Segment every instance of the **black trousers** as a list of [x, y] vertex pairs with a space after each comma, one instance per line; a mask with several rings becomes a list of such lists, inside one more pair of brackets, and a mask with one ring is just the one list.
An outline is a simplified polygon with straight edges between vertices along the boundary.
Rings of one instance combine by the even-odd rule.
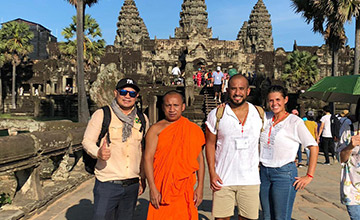
[[332, 157], [335, 157], [335, 146], [333, 138], [322, 137], [322, 139], [321, 144], [324, 151], [325, 161], [325, 163], [330, 163], [329, 156], [329, 150], [332, 155]]

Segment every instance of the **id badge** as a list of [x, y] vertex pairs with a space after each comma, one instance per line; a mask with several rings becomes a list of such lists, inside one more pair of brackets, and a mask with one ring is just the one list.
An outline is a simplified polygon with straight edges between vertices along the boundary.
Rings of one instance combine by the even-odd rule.
[[262, 150], [262, 157], [263, 159], [272, 160], [273, 158], [273, 148], [269, 147], [263, 147]]
[[249, 141], [248, 137], [243, 137], [241, 138], [236, 138], [235, 141], [235, 149], [238, 150], [248, 149], [249, 147]]

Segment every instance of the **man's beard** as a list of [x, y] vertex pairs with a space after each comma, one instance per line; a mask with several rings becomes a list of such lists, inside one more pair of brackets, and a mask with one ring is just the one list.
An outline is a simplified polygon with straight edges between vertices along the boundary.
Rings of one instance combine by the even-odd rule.
[[244, 97], [240, 103], [236, 102], [235, 103], [231, 97], [230, 100], [230, 101], [233, 106], [238, 107], [242, 106], [246, 101], [246, 97], [245, 99]]

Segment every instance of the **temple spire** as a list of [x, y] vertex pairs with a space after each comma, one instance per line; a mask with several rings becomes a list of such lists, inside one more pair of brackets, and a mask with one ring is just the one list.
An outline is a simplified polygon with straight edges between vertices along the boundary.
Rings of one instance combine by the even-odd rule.
[[[243, 26], [239, 32], [238, 36], [238, 40], [244, 45], [245, 51], [254, 53], [264, 51], [274, 51], [272, 32], [272, 27], [271, 22], [270, 15], [263, 1], [264, 0], [258, 0], [258, 1], [251, 12], [248, 23], [246, 24], [248, 26], [246, 27]], [[244, 33], [246, 28], [246, 36]]]
[[212, 32], [211, 28], [208, 28], [208, 14], [206, 10], [207, 8], [205, 0], [184, 0], [182, 6], [182, 10], [180, 13], [180, 19], [179, 23], [180, 27], [175, 28], [175, 38], [185, 39], [189, 39], [197, 35], [207, 38], [212, 38]]
[[149, 34], [147, 29], [143, 20], [140, 16], [134, 0], [125, 0], [123, 5], [119, 14], [117, 25], [118, 29], [117, 30], [117, 34], [115, 38], [114, 45], [116, 47], [131, 47], [136, 49], [136, 45], [137, 45], [144, 39], [149, 39]]

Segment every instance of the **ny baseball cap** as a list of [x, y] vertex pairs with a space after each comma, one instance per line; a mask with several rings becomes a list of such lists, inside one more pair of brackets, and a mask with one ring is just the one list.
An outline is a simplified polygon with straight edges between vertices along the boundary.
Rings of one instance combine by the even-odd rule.
[[135, 89], [136, 92], [139, 92], [140, 90], [140, 89], [137, 84], [133, 79], [129, 78], [125, 78], [123, 79], [122, 79], [117, 83], [116, 88], [117, 90], [120, 89], [127, 87], [131, 87], [131, 88]]

